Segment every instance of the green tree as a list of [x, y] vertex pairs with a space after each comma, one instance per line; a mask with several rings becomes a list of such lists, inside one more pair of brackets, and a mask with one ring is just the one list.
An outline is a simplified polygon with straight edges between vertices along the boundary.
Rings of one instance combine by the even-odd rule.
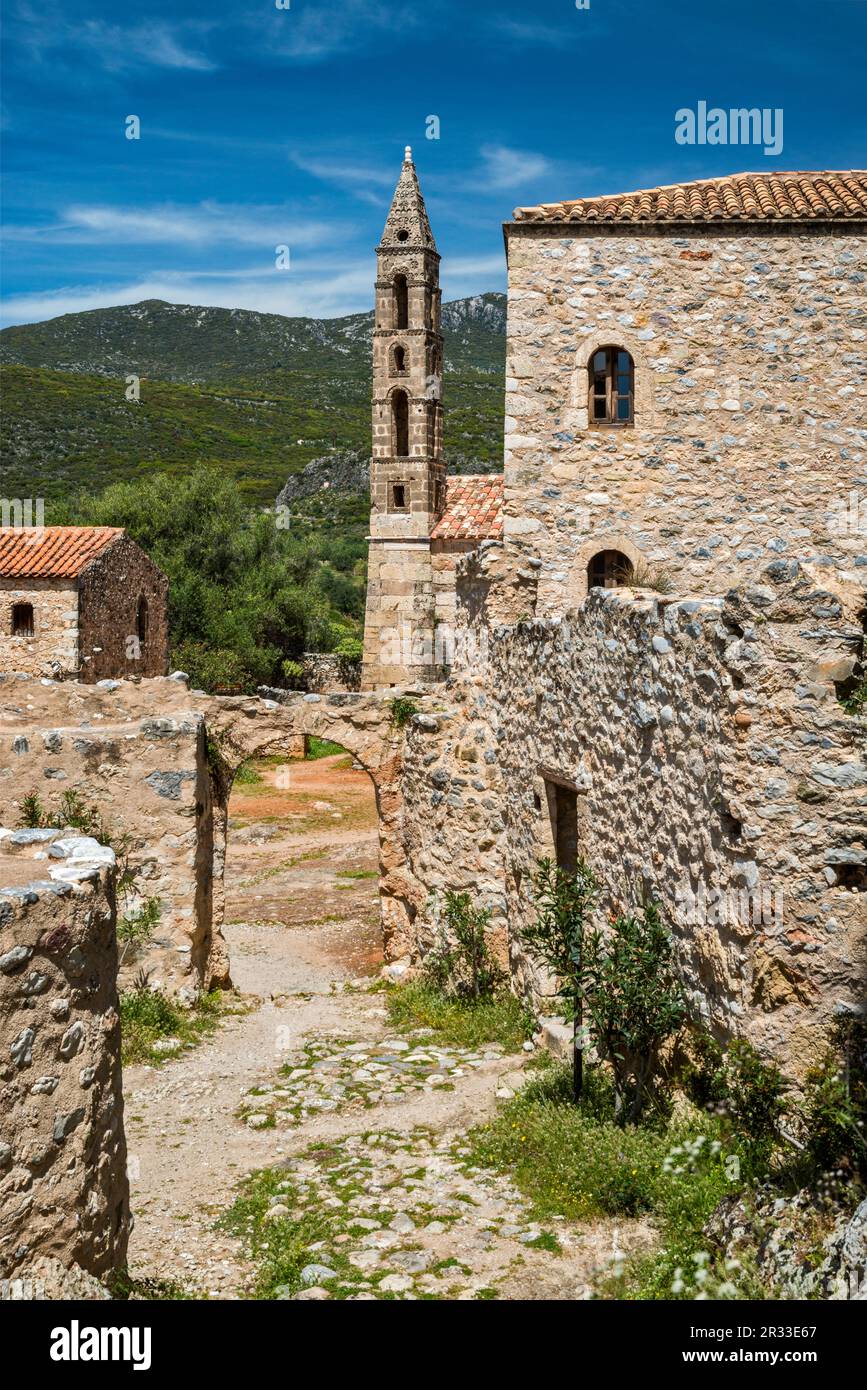
[[188, 671], [194, 683], [208, 689], [228, 687], [252, 692], [259, 684], [281, 684], [284, 662], [297, 661], [305, 649], [328, 651], [357, 629], [363, 606], [364, 582], [363, 561], [354, 544], [339, 535], [279, 528], [270, 512], [250, 510], [236, 483], [213, 467], [202, 465], [182, 476], [159, 473], [142, 482], [114, 484], [98, 496], [78, 498], [63, 519], [81, 524], [124, 526], [170, 578], [169, 617], [173, 664]]

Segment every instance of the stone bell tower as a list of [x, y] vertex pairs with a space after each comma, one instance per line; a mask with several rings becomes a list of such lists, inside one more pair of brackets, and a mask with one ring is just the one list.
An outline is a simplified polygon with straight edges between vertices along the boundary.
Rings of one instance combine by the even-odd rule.
[[442, 457], [442, 337], [440, 329], [439, 257], [430, 226], [409, 146], [377, 253], [376, 305], [373, 338], [373, 411], [369, 559], [362, 686], [368, 688], [437, 679], [434, 648], [434, 589], [431, 559], [431, 532], [445, 504], [445, 467]]

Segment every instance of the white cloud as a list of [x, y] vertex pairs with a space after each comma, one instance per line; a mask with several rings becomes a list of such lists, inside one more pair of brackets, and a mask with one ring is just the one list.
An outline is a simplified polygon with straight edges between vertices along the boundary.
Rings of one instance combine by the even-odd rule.
[[373, 306], [373, 273], [370, 264], [360, 262], [329, 266], [327, 274], [311, 268], [298, 275], [294, 270], [268, 273], [242, 270], [200, 275], [181, 271], [155, 274], [132, 282], [93, 286], [72, 284], [49, 292], [7, 296], [3, 306], [3, 325], [32, 323], [65, 314], [140, 302], [146, 299], [160, 299], [174, 303], [245, 309], [291, 316], [334, 317], [365, 311]]
[[151, 21], [125, 26], [91, 18], [79, 23], [65, 17], [60, 9], [40, 7], [37, 11], [26, 3], [20, 5], [11, 25], [14, 36], [38, 60], [49, 54], [66, 57], [78, 50], [92, 54], [105, 69], [112, 72], [147, 66], [196, 71], [212, 71], [218, 66], [197, 46], [212, 25], [208, 23]]
[[108, 244], [112, 245], [175, 244], [207, 248], [220, 244], [254, 246], [270, 251], [278, 242], [294, 247], [313, 247], [331, 245], [340, 238], [343, 228], [336, 222], [307, 220], [285, 205], [231, 205], [209, 201], [191, 206], [165, 204], [149, 208], [127, 208], [104, 205], [76, 205], [63, 209], [54, 226], [7, 225], [4, 236], [11, 241], [44, 241], [48, 235], [55, 244]]
[[399, 5], [387, 0], [341, 0], [325, 5], [307, 5], [302, 9], [277, 12], [273, 17], [269, 33], [269, 52], [302, 62], [314, 62], [348, 51], [356, 52], [373, 42], [380, 43], [389, 36], [398, 36], [414, 29], [421, 23], [428, 23], [441, 7], [437, 0], [429, 0], [414, 9], [410, 4]]
[[[3, 306], [3, 325], [38, 322], [64, 314], [159, 299], [174, 303], [246, 309], [266, 313], [327, 318], [369, 311], [373, 307], [374, 259], [371, 255], [350, 260], [325, 256], [307, 260], [284, 272], [245, 267], [199, 272], [185, 270], [160, 272], [131, 281], [96, 285], [71, 284], [51, 291], [7, 296]], [[504, 256], [497, 255], [453, 259], [444, 280], [445, 298], [455, 298], [504, 287]]]
[[499, 191], [519, 187], [552, 171], [552, 163], [545, 155], [515, 149], [502, 145], [489, 144], [481, 147], [482, 167], [471, 186], [477, 188], [481, 187], [489, 191]]

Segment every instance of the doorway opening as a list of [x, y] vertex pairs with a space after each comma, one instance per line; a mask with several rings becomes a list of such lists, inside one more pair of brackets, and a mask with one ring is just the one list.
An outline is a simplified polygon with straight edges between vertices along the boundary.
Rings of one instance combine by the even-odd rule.
[[546, 786], [555, 861], [558, 867], [566, 872], [574, 873], [578, 863], [578, 820], [577, 791], [569, 786], [548, 780]]
[[376, 974], [384, 963], [379, 898], [379, 816], [373, 780], [345, 747], [306, 734], [280, 740], [280, 748], [250, 757], [236, 771], [229, 794], [226, 839], [224, 932], [228, 940], [233, 976], [243, 991], [249, 957], [259, 957], [259, 968], [252, 969], [245, 985], [253, 992], [262, 993], [252, 976], [260, 974], [263, 956], [273, 977], [270, 988], [297, 989], [320, 978], [348, 979]]

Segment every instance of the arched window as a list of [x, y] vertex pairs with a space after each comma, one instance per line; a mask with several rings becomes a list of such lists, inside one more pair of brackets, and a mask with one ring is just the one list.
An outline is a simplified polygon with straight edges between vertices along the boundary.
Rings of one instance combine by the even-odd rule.
[[588, 590], [596, 587], [611, 588], [629, 584], [633, 574], [633, 564], [626, 555], [616, 550], [601, 550], [590, 559], [587, 569]]
[[392, 374], [399, 374], [406, 372], [406, 348], [402, 345], [395, 345], [392, 350]]
[[11, 632], [13, 636], [30, 637], [34, 636], [34, 613], [33, 604], [26, 602], [19, 602], [12, 605], [12, 615]]
[[409, 457], [409, 415], [408, 398], [406, 392], [399, 389], [392, 394], [392, 432], [393, 454], [397, 457]]
[[136, 616], [136, 634], [140, 646], [143, 650], [147, 642], [149, 617], [147, 600], [142, 594], [138, 600]]
[[632, 357], [627, 351], [616, 346], [609, 346], [595, 350], [588, 365], [589, 379], [589, 418], [592, 426], [631, 426], [634, 422], [634, 366]]
[[406, 276], [398, 273], [393, 280], [393, 327], [398, 330], [408, 328], [408, 289]]

